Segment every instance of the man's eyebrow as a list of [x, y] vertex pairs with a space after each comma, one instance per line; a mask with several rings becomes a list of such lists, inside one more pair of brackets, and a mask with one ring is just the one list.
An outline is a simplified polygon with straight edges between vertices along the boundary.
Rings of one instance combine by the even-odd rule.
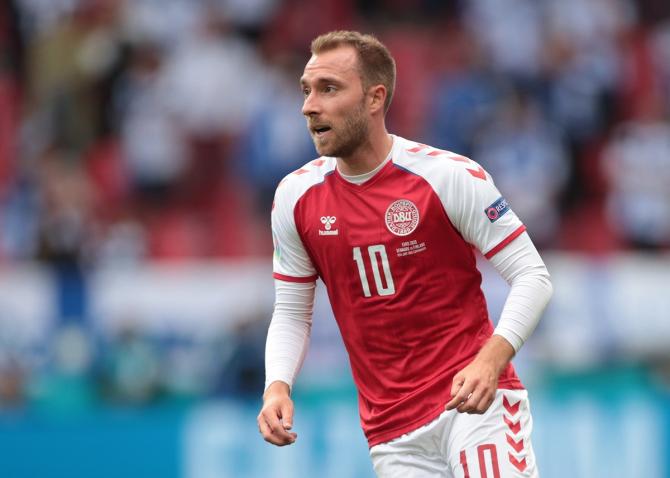
[[[318, 84], [329, 83], [339, 84], [338, 85], [342, 83], [343, 82], [339, 79], [333, 76], [324, 76], [316, 78], [316, 82]], [[300, 85], [302, 86], [306, 86], [308, 82], [305, 78], [306, 77], [301, 77], [300, 80]]]

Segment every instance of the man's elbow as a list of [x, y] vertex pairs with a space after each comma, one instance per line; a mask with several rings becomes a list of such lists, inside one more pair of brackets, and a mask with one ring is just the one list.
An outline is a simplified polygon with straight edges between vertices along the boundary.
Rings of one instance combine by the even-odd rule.
[[542, 286], [545, 292], [545, 299], [547, 304], [548, 304], [553, 295], [554, 289], [552, 281], [550, 276], [546, 268], [544, 272], [539, 278]]

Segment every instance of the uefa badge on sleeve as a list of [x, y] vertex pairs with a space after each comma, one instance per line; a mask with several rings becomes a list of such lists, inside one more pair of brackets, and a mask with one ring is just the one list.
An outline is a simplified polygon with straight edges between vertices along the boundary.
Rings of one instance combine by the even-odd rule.
[[504, 197], [501, 197], [485, 209], [485, 213], [491, 223], [496, 221], [510, 209], [509, 203], [507, 201]]

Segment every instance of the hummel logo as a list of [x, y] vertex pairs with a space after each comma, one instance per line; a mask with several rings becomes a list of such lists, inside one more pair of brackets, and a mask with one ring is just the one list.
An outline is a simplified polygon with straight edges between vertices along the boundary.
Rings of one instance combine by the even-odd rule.
[[321, 223], [324, 224], [325, 230], [319, 230], [319, 235], [338, 235], [339, 233], [338, 229], [332, 230], [332, 226], [336, 221], [336, 216], [322, 216], [320, 219]]
[[332, 224], [336, 222], [336, 217], [334, 216], [324, 216], [320, 218], [321, 222], [321, 223], [325, 225], [325, 230], [330, 230], [332, 225]]

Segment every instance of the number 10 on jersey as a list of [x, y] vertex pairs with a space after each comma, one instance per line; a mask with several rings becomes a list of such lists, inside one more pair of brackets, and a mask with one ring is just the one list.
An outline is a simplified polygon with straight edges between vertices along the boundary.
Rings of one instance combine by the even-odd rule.
[[[367, 250], [371, 265], [376, 289], [379, 296], [386, 296], [395, 294], [395, 288], [393, 278], [391, 274], [387, 253], [384, 245], [372, 245], [367, 247]], [[353, 258], [357, 265], [364, 296], [368, 298], [372, 296], [365, 268], [365, 264], [362, 252], [360, 247], [353, 247]], [[382, 281], [381, 273], [382, 271], [384, 276], [384, 281]], [[381, 272], [380, 270], [380, 262], [381, 264]]]

